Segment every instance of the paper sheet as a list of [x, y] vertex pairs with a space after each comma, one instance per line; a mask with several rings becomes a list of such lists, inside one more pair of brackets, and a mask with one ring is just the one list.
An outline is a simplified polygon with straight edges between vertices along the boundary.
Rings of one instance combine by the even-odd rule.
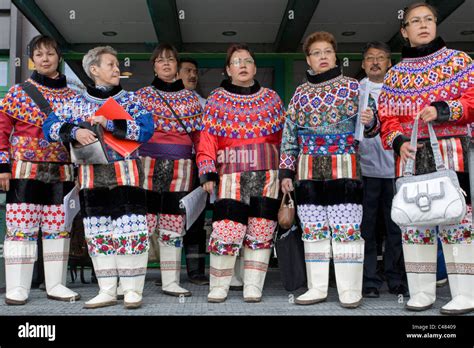
[[355, 133], [355, 139], [359, 141], [359, 142], [363, 140], [364, 136], [364, 126], [361, 122], [361, 118], [360, 116], [362, 111], [366, 110], [368, 106], [368, 102], [371, 89], [371, 83], [368, 79], [365, 84], [360, 84], [359, 94], [358, 115], [356, 124]]
[[188, 230], [197, 219], [202, 212], [206, 206], [207, 196], [208, 196], [207, 192], [203, 190], [201, 186], [200, 186], [194, 190], [180, 200], [180, 208], [185, 209], [186, 213], [186, 230]]
[[65, 216], [65, 226], [68, 231], [71, 230], [74, 218], [80, 210], [79, 189], [77, 185], [64, 197], [63, 201]]

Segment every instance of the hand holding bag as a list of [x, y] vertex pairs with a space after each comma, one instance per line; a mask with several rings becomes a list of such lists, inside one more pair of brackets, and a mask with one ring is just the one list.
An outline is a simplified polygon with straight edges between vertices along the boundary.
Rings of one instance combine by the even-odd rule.
[[[279, 225], [285, 229], [289, 229], [293, 224], [295, 217], [295, 209], [294, 202], [289, 193], [285, 193], [282, 200], [281, 205], [278, 212], [278, 221]], [[288, 204], [285, 203], [288, 196]]]
[[[466, 213], [466, 202], [455, 171], [446, 169], [444, 165], [439, 147], [439, 143], [431, 123], [428, 124], [430, 139], [436, 166], [436, 172], [415, 176], [414, 173], [414, 167], [415, 161], [410, 158], [407, 160], [403, 175], [396, 183], [396, 194], [393, 200], [391, 213], [391, 217], [394, 222], [401, 227], [414, 226], [430, 226], [447, 225], [460, 223]], [[410, 144], [416, 151], [417, 146], [418, 128], [418, 116], [414, 123]]]
[[71, 161], [76, 164], [86, 165], [87, 164], [108, 164], [109, 162], [103, 139], [103, 131], [100, 125], [96, 125], [92, 126], [89, 122], [82, 122], [79, 126], [84, 129], [88, 129], [92, 131], [96, 134], [97, 140], [90, 144], [85, 145], [81, 145], [78, 141], [75, 141], [70, 144], [71, 156]]

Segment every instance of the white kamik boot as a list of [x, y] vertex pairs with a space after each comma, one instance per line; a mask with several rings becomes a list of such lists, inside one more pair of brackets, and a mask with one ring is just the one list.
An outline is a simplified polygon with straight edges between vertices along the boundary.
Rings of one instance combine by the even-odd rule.
[[118, 272], [124, 295], [124, 308], [131, 309], [139, 308], [142, 304], [142, 297], [145, 280], [148, 258], [148, 252], [137, 255], [118, 255], [116, 256]]
[[363, 265], [364, 255], [364, 250], [365, 240], [358, 240], [343, 243], [339, 242], [333, 242], [333, 247], [334, 263], [337, 287], [340, 304], [342, 307], [351, 309], [356, 308], [361, 304], [362, 300]]
[[441, 308], [440, 312], [443, 314], [454, 315], [465, 314], [474, 311], [474, 244], [443, 244], [443, 250], [448, 272], [449, 284], [451, 292], [452, 300]]
[[249, 248], [245, 248], [244, 257], [244, 287], [243, 296], [245, 302], [260, 302], [262, 297], [262, 293], [272, 249], [266, 249], [254, 250]]
[[329, 272], [329, 266], [331, 246], [329, 238], [321, 241], [309, 242], [304, 241], [305, 260], [308, 291], [296, 298], [294, 303], [301, 305], [309, 305], [318, 303], [326, 300], [328, 292]]
[[160, 243], [160, 266], [161, 270], [162, 290], [165, 294], [176, 297], [183, 296], [187, 297], [192, 295], [191, 292], [185, 289], [180, 286], [181, 260], [182, 248], [172, 246], [164, 245]]
[[107, 255], [105, 256], [97, 256], [91, 257], [98, 281], [99, 289], [99, 294], [89, 301], [85, 302], [84, 307], [89, 309], [98, 308], [115, 305], [117, 302], [117, 272], [116, 255]]
[[413, 311], [423, 311], [431, 308], [436, 299], [436, 273], [437, 251], [437, 244], [429, 244], [425, 245], [419, 244], [403, 244], [403, 250], [409, 290], [410, 298], [406, 305], [406, 309]]
[[236, 259], [236, 255], [216, 255], [211, 253], [210, 258], [210, 291], [208, 295], [208, 302], [215, 303], [220, 303], [225, 301], [227, 297], [235, 263]]
[[58, 239], [42, 239], [43, 247], [43, 255], [44, 265], [45, 281], [47, 296], [50, 299], [61, 301], [75, 301], [80, 299], [80, 295], [66, 287], [67, 267], [69, 254], [70, 240], [69, 238], [62, 238]]
[[37, 258], [37, 245], [36, 241], [10, 241], [6, 240], [4, 243], [4, 250], [3, 252], [5, 260], [6, 280], [6, 290], [5, 303], [9, 305], [22, 305], [26, 304], [30, 292], [33, 273], [34, 263]]

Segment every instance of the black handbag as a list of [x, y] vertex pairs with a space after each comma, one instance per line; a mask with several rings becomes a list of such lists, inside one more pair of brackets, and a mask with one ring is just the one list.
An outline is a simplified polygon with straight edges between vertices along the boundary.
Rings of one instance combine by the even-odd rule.
[[79, 124], [80, 128], [88, 129], [94, 132], [97, 138], [97, 140], [90, 144], [85, 145], [81, 145], [78, 141], [74, 141], [70, 144], [71, 156], [71, 161], [76, 164], [108, 164], [109, 160], [106, 149], [104, 144], [102, 127], [98, 124], [92, 125], [88, 122], [83, 122]]
[[282, 229], [279, 225], [276, 237], [275, 246], [282, 283], [286, 291], [294, 291], [302, 287], [305, 287], [307, 283], [306, 270], [304, 255], [304, 245], [302, 239], [302, 231], [297, 222], [288, 230]]

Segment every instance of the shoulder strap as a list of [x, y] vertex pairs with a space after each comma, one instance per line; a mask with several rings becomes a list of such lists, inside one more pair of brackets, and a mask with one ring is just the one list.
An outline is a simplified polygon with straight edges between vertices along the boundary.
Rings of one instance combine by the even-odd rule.
[[44, 97], [38, 89], [32, 83], [28, 82], [25, 82], [20, 84], [22, 88], [32, 99], [42, 112], [48, 115], [53, 111], [49, 103]]
[[179, 123], [184, 130], [191, 139], [192, 140], [191, 134], [188, 132], [186, 127], [181, 120], [174, 110], [168, 102], [161, 94], [158, 89], [154, 87], [155, 91], [164, 102], [170, 110], [172, 113], [174, 117]]
[[[430, 141], [437, 171], [445, 170], [445, 167], [440, 150], [440, 146], [435, 132], [431, 122], [428, 122], [427, 126], [429, 131]], [[415, 149], [414, 154], [416, 157], [417, 146], [418, 132], [419, 116], [417, 115], [414, 121], [410, 142], [410, 146]], [[404, 169], [403, 176], [410, 176], [415, 175], [415, 170], [414, 166], [415, 164], [415, 160], [408, 158]]]

